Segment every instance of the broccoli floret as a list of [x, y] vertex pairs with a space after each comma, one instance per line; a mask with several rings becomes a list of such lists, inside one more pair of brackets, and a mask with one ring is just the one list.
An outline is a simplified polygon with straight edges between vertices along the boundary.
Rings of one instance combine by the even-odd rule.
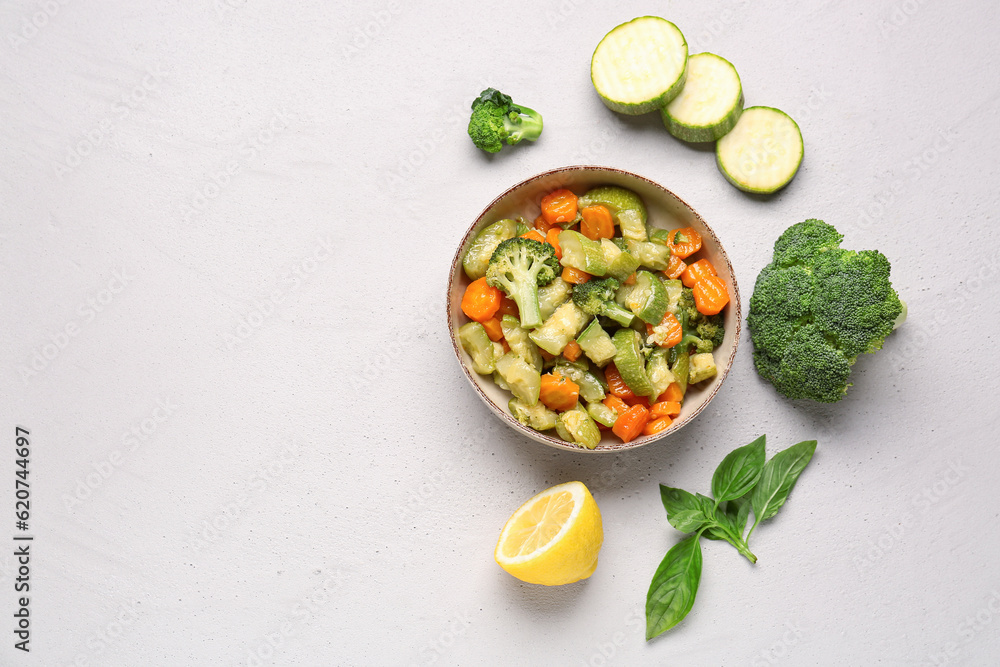
[[615, 302], [615, 295], [620, 286], [619, 280], [610, 277], [602, 279], [592, 279], [584, 283], [575, 285], [573, 289], [572, 300], [579, 308], [588, 314], [609, 317], [623, 326], [630, 326], [634, 318], [633, 314]]
[[904, 311], [904, 306], [889, 280], [890, 262], [878, 251], [850, 251], [838, 247], [842, 236], [831, 226], [819, 220], [808, 220], [788, 228], [775, 243], [774, 259], [757, 277], [747, 319], [754, 347], [754, 361], [759, 374], [773, 384], [779, 392], [790, 398], [806, 398], [822, 402], [835, 402], [843, 398], [848, 388], [851, 367], [861, 353], [878, 351]]
[[553, 246], [531, 239], [517, 237], [501, 242], [494, 251], [489, 262], [486, 274], [487, 284], [500, 289], [517, 303], [521, 327], [527, 329], [536, 328], [542, 324], [537, 287], [546, 285], [555, 279], [560, 268]]
[[698, 311], [694, 301], [692, 288], [683, 288], [677, 304], [678, 312], [677, 316], [683, 328], [684, 336], [678, 347], [689, 351], [693, 345], [693, 353], [700, 353], [711, 352], [722, 343], [725, 331], [721, 314], [706, 316]]
[[543, 126], [542, 117], [538, 112], [526, 107], [513, 104], [511, 97], [489, 87], [472, 103], [472, 112], [467, 132], [477, 147], [489, 153], [495, 153], [501, 150], [505, 142], [511, 146], [523, 140], [535, 141], [540, 136]]

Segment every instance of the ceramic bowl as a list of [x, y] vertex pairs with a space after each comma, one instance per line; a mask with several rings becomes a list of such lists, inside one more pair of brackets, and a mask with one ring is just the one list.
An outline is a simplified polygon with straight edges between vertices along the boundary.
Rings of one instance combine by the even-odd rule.
[[[694, 209], [665, 187], [647, 178], [618, 169], [598, 166], [568, 166], [541, 173], [511, 187], [494, 199], [469, 227], [456, 251], [451, 268], [447, 302], [448, 324], [455, 354], [474, 392], [504, 424], [526, 437], [556, 448], [587, 453], [615, 452], [642, 446], [668, 438], [693, 420], [714, 398], [727, 376], [737, 351], [742, 319], [739, 292], [731, 264], [717, 235]], [[472, 370], [470, 357], [459, 343], [457, 331], [468, 319], [459, 307], [463, 294], [470, 281], [463, 271], [462, 258], [479, 231], [497, 220], [522, 216], [533, 221], [540, 213], [540, 201], [548, 192], [566, 187], [579, 195], [597, 185], [618, 185], [635, 191], [643, 200], [648, 210], [648, 226], [669, 229], [691, 226], [702, 235], [703, 247], [696, 257], [705, 257], [712, 263], [729, 288], [730, 302], [723, 311], [726, 332], [724, 342], [714, 353], [718, 371], [714, 379], [689, 388], [680, 414], [667, 429], [651, 436], [641, 436], [625, 444], [610, 431], [604, 431], [601, 443], [593, 450], [560, 439], [554, 431], [539, 432], [518, 422], [507, 409], [511, 394], [497, 386], [490, 375], [479, 375]]]

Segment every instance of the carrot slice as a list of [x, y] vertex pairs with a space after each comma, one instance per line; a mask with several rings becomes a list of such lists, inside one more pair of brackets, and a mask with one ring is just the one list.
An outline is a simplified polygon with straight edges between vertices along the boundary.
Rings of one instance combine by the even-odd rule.
[[577, 196], [568, 189], [558, 189], [545, 196], [541, 201], [541, 213], [545, 220], [551, 225], [566, 223], [571, 221], [576, 217], [578, 210]]
[[671, 254], [667, 268], [663, 272], [668, 278], [674, 280], [680, 277], [686, 269], [687, 265], [681, 258], [674, 254]]
[[548, 223], [545, 219], [543, 215], [539, 215], [535, 220], [533, 226], [537, 230], [544, 235], [548, 233], [548, 232], [554, 225]]
[[525, 233], [521, 235], [521, 238], [525, 238], [533, 240], [540, 242], [545, 242], [545, 237], [538, 230], [532, 229]]
[[539, 399], [545, 406], [552, 410], [559, 411], [571, 410], [576, 404], [579, 396], [579, 385], [559, 373], [548, 373], [541, 376]]
[[691, 227], [671, 231], [668, 245], [670, 246], [672, 253], [682, 259], [685, 259], [702, 248], [702, 239], [699, 233]]
[[571, 340], [563, 350], [562, 355], [570, 361], [576, 361], [582, 353], [582, 349], [576, 340]]
[[[665, 329], [666, 335], [663, 341], [657, 340], [656, 344], [661, 347], [671, 348], [679, 344], [683, 338], [683, 330], [682, 326], [673, 313], [666, 313], [661, 321], [657, 326]], [[654, 327], [647, 323], [647, 336], [652, 335]]]
[[582, 219], [580, 227], [580, 233], [589, 239], [597, 241], [604, 238], [611, 239], [614, 235], [614, 224], [612, 216], [608, 208], [602, 205], [596, 205], [583, 208], [580, 212]]
[[667, 388], [657, 399], [656, 402], [677, 402], [679, 405], [683, 400], [683, 393], [678, 382], [672, 382]]
[[561, 277], [565, 281], [572, 284], [580, 284], [585, 283], [590, 280], [592, 276], [590, 274], [572, 267], [567, 266], [563, 269]]
[[625, 382], [614, 363], [610, 363], [604, 368], [605, 379], [608, 385], [609, 392], [613, 395], [624, 401], [638, 398]]
[[652, 419], [663, 417], [668, 417], [675, 418], [680, 415], [681, 407], [681, 403], [674, 401], [659, 401], [650, 406], [650, 415]]
[[561, 260], [562, 256], [561, 247], [558, 240], [558, 236], [562, 229], [557, 226], [550, 228], [546, 234], [545, 241], [554, 247], [556, 258]]
[[697, 310], [704, 315], [714, 315], [720, 312], [730, 300], [727, 288], [724, 281], [717, 276], [709, 276], [698, 281], [693, 288], [693, 296]]
[[649, 420], [642, 430], [642, 435], [653, 435], [662, 431], [669, 427], [673, 421], [670, 417], [664, 416], [659, 418]]
[[500, 319], [498, 317], [494, 317], [481, 323], [486, 331], [487, 334], [490, 339], [495, 342], [500, 341], [503, 337], [503, 333]]
[[717, 273], [713, 265], [706, 259], [701, 259], [688, 266], [681, 276], [682, 282], [686, 287], [693, 288], [698, 281], [709, 276], [716, 276]]
[[604, 405], [613, 410], [619, 415], [623, 414], [629, 407], [622, 399], [612, 394], [608, 394], [602, 402]]
[[502, 295], [501, 302], [496, 314], [499, 318], [505, 315], [510, 315], [515, 317], [519, 317], [519, 312], [515, 301], [504, 295]]
[[612, 429], [613, 433], [627, 443], [641, 434], [649, 419], [649, 411], [644, 407], [640, 405], [634, 405], [619, 416]]
[[483, 322], [493, 317], [500, 306], [502, 294], [501, 290], [488, 285], [484, 276], [469, 284], [462, 298], [461, 309], [469, 318], [476, 321]]

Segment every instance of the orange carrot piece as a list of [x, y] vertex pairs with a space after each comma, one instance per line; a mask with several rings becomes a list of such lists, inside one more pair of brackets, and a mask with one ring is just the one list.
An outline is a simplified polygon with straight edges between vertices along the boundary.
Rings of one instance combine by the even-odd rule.
[[[656, 342], [658, 346], [670, 348], [675, 346], [680, 343], [683, 338], [683, 328], [673, 313], [666, 313], [657, 327], [666, 328], [666, 336], [662, 343], [658, 339]], [[654, 326], [647, 324], [647, 336], [652, 335]]]
[[631, 273], [623, 282], [627, 285], [632, 285], [636, 284], [637, 278], [636, 272]]
[[674, 254], [671, 254], [667, 269], [663, 271], [667, 278], [674, 280], [682, 276], [687, 267], [687, 265], [681, 258]]
[[541, 348], [538, 348], [540, 353], [542, 357], [546, 362], [551, 361], [555, 359], [557, 355], [553, 355]]
[[608, 394], [602, 402], [604, 405], [613, 410], [619, 415], [623, 414], [629, 407], [622, 399], [612, 394]]
[[579, 395], [579, 385], [559, 373], [548, 373], [541, 376], [539, 399], [545, 406], [554, 411], [564, 411], [572, 409], [577, 403]]
[[667, 388], [656, 400], [657, 403], [662, 402], [677, 402], [679, 405], [683, 400], [683, 393], [678, 382], [672, 382]]
[[612, 429], [613, 433], [619, 437], [624, 442], [628, 442], [640, 435], [648, 422], [649, 418], [649, 411], [644, 407], [640, 405], [634, 405], [619, 416]]
[[511, 347], [510, 349], [509, 343], [505, 340], [507, 339], [501, 339], [499, 342], [501, 343], [503, 350], [504, 353], [510, 352]]
[[650, 406], [650, 414], [651, 418], [669, 417], [674, 418], [680, 415], [681, 407], [681, 403], [673, 401], [659, 401]]
[[590, 280], [592, 276], [590, 274], [572, 267], [567, 266], [563, 269], [561, 277], [565, 281], [572, 284], [583, 284]]
[[495, 316], [501, 317], [504, 315], [510, 315], [515, 317], [519, 317], [519, 311], [516, 302], [505, 295], [502, 295], [500, 305]]
[[713, 265], [706, 259], [701, 259], [688, 266], [681, 276], [682, 281], [685, 287], [693, 288], [698, 281], [709, 276], [716, 276], [717, 273]]
[[541, 201], [541, 213], [545, 220], [551, 225], [566, 223], [572, 221], [577, 215], [577, 196], [569, 190], [562, 188], [554, 191], [545, 196]]
[[614, 363], [609, 363], [604, 370], [605, 377], [610, 393], [623, 401], [638, 398], [625, 382]]
[[649, 420], [642, 430], [642, 434], [648, 436], [661, 432], [670, 426], [673, 420], [670, 417], [664, 416], [659, 418]]
[[563, 350], [562, 355], [570, 361], [576, 361], [582, 353], [582, 349], [576, 340], [571, 340]]
[[558, 236], [562, 229], [557, 226], [550, 228], [546, 234], [545, 241], [554, 247], [556, 258], [561, 260], [562, 256], [561, 247], [559, 243]]
[[704, 315], [714, 315], [720, 312], [730, 300], [727, 288], [724, 281], [719, 276], [709, 276], [697, 282], [693, 289], [693, 296], [697, 310]]
[[476, 321], [483, 322], [493, 317], [499, 308], [503, 294], [500, 290], [487, 284], [485, 276], [476, 280], [469, 284], [462, 298], [461, 309], [469, 318]]
[[673, 254], [684, 260], [702, 248], [702, 239], [699, 233], [691, 227], [687, 227], [681, 229], [673, 230], [670, 235], [668, 244]]
[[611, 239], [614, 235], [614, 224], [612, 216], [608, 208], [602, 205], [596, 205], [583, 208], [580, 212], [582, 219], [580, 227], [580, 233], [584, 236], [592, 240], [598, 241], [604, 238]]
[[503, 333], [500, 319], [495, 316], [494, 317], [484, 321], [481, 323], [485, 329], [488, 336], [492, 341], [497, 342], [503, 338]]
[[535, 229], [539, 231], [543, 235], [547, 234], [548, 232], [554, 225], [548, 223], [545, 219], [543, 215], [539, 215], [535, 220], [533, 225]]
[[545, 242], [545, 237], [538, 230], [532, 229], [525, 233], [521, 235], [520, 238], [525, 238], [533, 240], [540, 242]]

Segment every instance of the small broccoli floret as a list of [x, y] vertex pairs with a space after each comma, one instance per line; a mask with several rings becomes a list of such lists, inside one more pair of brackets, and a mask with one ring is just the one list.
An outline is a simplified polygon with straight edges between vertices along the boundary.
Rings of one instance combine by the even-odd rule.
[[538, 112], [526, 107], [513, 104], [511, 97], [489, 87], [472, 103], [472, 112], [467, 132], [477, 147], [489, 153], [495, 153], [501, 150], [505, 142], [511, 146], [523, 140], [535, 141], [540, 136], [543, 126], [542, 117]]
[[542, 324], [537, 287], [546, 285], [555, 279], [560, 267], [552, 245], [526, 238], [516, 237], [501, 242], [491, 256], [486, 273], [487, 284], [502, 290], [517, 303], [521, 327], [527, 329], [538, 327]]
[[580, 309], [589, 314], [609, 317], [623, 326], [629, 326], [634, 319], [634, 315], [614, 301], [615, 295], [621, 284], [617, 280], [611, 277], [602, 279], [592, 279], [584, 283], [575, 285], [573, 289], [572, 300]]
[[809, 220], [792, 226], [781, 235], [775, 244], [774, 260], [758, 274], [747, 319], [754, 347], [754, 361], [759, 374], [773, 384], [779, 392], [790, 398], [805, 398], [822, 402], [834, 402], [842, 399], [848, 389], [851, 367], [859, 354], [879, 350], [885, 339], [897, 325], [905, 308], [889, 281], [890, 265], [888, 259], [877, 251], [850, 251], [838, 247], [842, 236], [831, 226], [818, 220]]
[[699, 312], [695, 305], [692, 289], [684, 287], [678, 300], [678, 318], [681, 323], [684, 333], [680, 346], [684, 349], [689, 349], [693, 345], [693, 352], [698, 353], [711, 352], [722, 343], [725, 333], [721, 314], [707, 316]]
[[725, 331], [721, 315], [714, 315], [707, 317], [696, 325], [695, 332], [698, 337], [704, 341], [710, 342], [714, 348], [719, 347], [722, 343]]

